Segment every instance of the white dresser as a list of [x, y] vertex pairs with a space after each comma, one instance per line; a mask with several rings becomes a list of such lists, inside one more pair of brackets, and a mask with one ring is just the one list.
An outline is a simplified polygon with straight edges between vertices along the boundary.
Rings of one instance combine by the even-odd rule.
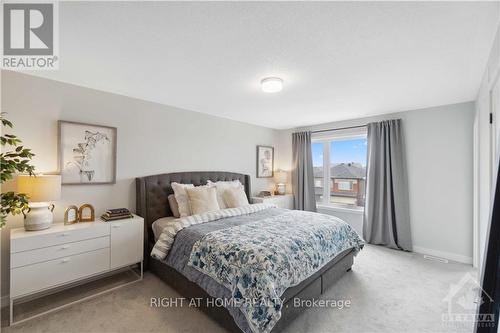
[[252, 197], [252, 203], [272, 203], [279, 207], [279, 208], [294, 209], [294, 196], [291, 194], [286, 194], [284, 195], [277, 195], [265, 197]]
[[11, 229], [10, 240], [10, 320], [13, 324], [13, 310], [14, 302], [18, 299], [72, 283], [128, 266], [139, 263], [141, 267], [140, 280], [142, 278], [143, 244], [144, 221], [141, 217], [135, 216], [133, 218], [109, 222], [98, 221], [65, 225], [61, 223], [54, 224], [51, 228], [40, 231], [25, 231], [24, 228]]

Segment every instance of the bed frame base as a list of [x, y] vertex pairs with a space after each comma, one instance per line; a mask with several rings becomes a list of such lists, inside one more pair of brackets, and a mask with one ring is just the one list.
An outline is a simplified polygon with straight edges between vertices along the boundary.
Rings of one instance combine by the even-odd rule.
[[[283, 295], [285, 301], [282, 311], [282, 316], [272, 330], [273, 333], [282, 331], [296, 316], [305, 309], [302, 307], [295, 307], [293, 303], [295, 297], [304, 300], [311, 300], [320, 297], [326, 290], [337, 282], [346, 272], [350, 271], [353, 264], [353, 250], [351, 249], [341, 253], [334, 259], [313, 275], [298, 285], [287, 289]], [[205, 305], [210, 303], [206, 301], [213, 298], [200, 287], [196, 284], [190, 281], [176, 270], [162, 262], [152, 258], [150, 260], [150, 271], [152, 272], [187, 299], [198, 298], [203, 300], [200, 304], [199, 308], [226, 329], [231, 332], [241, 332], [241, 330], [234, 321], [228, 310], [223, 307], [209, 307]]]

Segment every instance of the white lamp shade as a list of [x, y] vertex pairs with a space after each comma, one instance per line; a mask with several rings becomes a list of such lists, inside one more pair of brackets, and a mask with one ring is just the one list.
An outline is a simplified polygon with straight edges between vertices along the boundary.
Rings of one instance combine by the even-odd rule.
[[282, 170], [279, 170], [275, 171], [275, 181], [279, 184], [285, 184], [287, 181], [287, 172]]
[[39, 175], [35, 176], [23, 175], [19, 175], [17, 178], [17, 185], [18, 193], [22, 193], [27, 195], [29, 199], [29, 202], [47, 202], [59, 200], [61, 196], [61, 176], [57, 175]]

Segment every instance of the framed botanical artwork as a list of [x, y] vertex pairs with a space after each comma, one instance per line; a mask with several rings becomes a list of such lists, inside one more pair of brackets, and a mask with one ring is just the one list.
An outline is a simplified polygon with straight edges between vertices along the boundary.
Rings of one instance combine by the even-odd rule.
[[63, 185], [90, 184], [114, 184], [116, 181], [116, 157], [117, 129], [112, 127], [65, 121], [58, 121], [58, 148], [60, 170]]
[[262, 146], [258, 145], [257, 148], [257, 178], [269, 178], [273, 177], [274, 163], [274, 148], [270, 146]]

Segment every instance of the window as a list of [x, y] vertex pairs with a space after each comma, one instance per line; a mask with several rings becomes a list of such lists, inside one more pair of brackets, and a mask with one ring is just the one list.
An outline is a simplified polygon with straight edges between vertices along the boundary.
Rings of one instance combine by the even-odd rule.
[[338, 190], [345, 191], [352, 191], [353, 187], [352, 188], [352, 183], [349, 181], [337, 181], [338, 186]]
[[313, 136], [312, 148], [315, 192], [318, 205], [324, 205], [358, 209], [364, 207], [365, 199], [366, 169], [367, 147], [366, 130], [364, 127], [362, 130], [358, 129], [354, 131], [331, 131], [328, 136], [323, 135]]

